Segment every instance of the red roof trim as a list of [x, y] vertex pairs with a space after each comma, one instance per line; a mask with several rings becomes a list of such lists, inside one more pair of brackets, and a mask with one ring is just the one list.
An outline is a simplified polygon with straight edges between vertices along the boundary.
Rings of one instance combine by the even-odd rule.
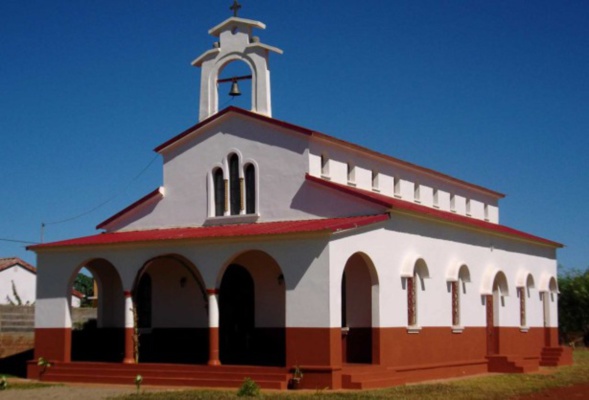
[[166, 148], [179, 141], [193, 132], [219, 119], [228, 113], [232, 112], [264, 122], [285, 128], [286, 129], [293, 130], [306, 135], [311, 135], [313, 131], [299, 126], [265, 116], [233, 106], [230, 106], [191, 127], [155, 148], [154, 151], [159, 153]]
[[328, 141], [332, 143], [387, 160], [404, 166], [408, 168], [415, 169], [430, 175], [464, 186], [480, 191], [499, 198], [506, 197], [502, 193], [485, 188], [453, 177], [434, 170], [416, 165], [370, 149], [338, 138], [283, 121], [272, 118], [236, 107], [230, 106], [182, 132], [154, 149], [158, 153], [202, 127], [207, 125], [229, 113], [232, 112], [286, 129], [319, 139]]
[[0, 258], [0, 272], [10, 268], [14, 266], [18, 265], [22, 267], [32, 273], [36, 274], [37, 271], [35, 267], [21, 259], [17, 257], [10, 257], [8, 258]]
[[533, 242], [554, 247], [564, 247], [562, 244], [517, 230], [503, 225], [496, 224], [481, 220], [456, 214], [393, 198], [376, 193], [332, 182], [307, 174], [306, 179], [330, 188], [382, 206], [390, 207], [394, 210], [403, 211], [435, 219], [475, 228], [498, 234], [506, 235]]
[[103, 229], [109, 224], [117, 219], [139, 207], [149, 201], [163, 195], [160, 190], [160, 188], [158, 188], [151, 192], [129, 206], [110, 217], [96, 226], [96, 229]]
[[238, 237], [271, 236], [301, 233], [323, 232], [330, 233], [353, 229], [383, 221], [389, 218], [388, 213], [375, 215], [340, 218], [273, 222], [201, 227], [192, 227], [137, 231], [105, 233], [61, 241], [30, 246], [26, 249], [35, 250], [49, 248], [80, 246], [95, 246], [158, 241], [214, 239], [218, 239]]

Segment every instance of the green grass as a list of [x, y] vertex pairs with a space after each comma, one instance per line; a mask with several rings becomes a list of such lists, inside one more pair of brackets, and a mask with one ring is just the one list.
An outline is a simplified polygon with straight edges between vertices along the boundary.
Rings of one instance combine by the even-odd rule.
[[[332, 392], [324, 390], [316, 391], [286, 392], [270, 392], [262, 391], [260, 398], [289, 400], [304, 399], [344, 399], [348, 400], [361, 399], [435, 400], [451, 398], [455, 400], [503, 400], [515, 396], [553, 388], [583, 383], [589, 383], [589, 351], [581, 349], [574, 352], [575, 365], [556, 369], [550, 374], [515, 374], [493, 375], [448, 382], [404, 386], [379, 390]], [[223, 390], [189, 390], [187, 391], [172, 391], [143, 393], [139, 395], [129, 395], [113, 397], [110, 399], [123, 400], [179, 400], [238, 399], [236, 390], [229, 391]]]
[[13, 382], [9, 381], [8, 386], [6, 390], [20, 390], [37, 389], [55, 386], [61, 386], [63, 385], [53, 384], [33, 382]]

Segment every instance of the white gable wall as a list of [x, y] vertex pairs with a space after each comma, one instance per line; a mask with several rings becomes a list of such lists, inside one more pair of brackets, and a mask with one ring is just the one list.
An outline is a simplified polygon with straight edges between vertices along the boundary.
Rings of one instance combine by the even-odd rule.
[[[138, 230], [227, 223], [262, 222], [281, 220], [295, 220], [372, 214], [382, 210], [373, 206], [315, 188], [304, 179], [308, 169], [307, 156], [308, 137], [240, 116], [212, 123], [196, 135], [185, 139], [163, 151], [164, 161], [164, 195], [162, 199], [150, 203], [109, 224], [109, 231]], [[211, 217], [213, 196], [209, 176], [215, 167], [227, 167], [227, 156], [233, 153], [239, 155], [241, 166], [252, 161], [257, 168], [258, 186], [258, 214], [221, 217]]]
[[17, 264], [0, 272], [0, 304], [10, 304], [7, 298], [8, 296], [16, 305], [16, 300], [13, 293], [12, 282], [14, 282], [17, 292], [23, 304], [31, 304], [35, 301], [36, 281], [36, 275], [30, 271]]

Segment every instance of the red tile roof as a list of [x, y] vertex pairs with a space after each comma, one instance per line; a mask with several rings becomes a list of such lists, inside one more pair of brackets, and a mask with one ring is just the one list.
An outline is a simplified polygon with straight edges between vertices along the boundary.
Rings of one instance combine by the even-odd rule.
[[2, 271], [12, 267], [16, 265], [19, 265], [25, 269], [31, 272], [36, 274], [36, 268], [30, 264], [21, 259], [17, 257], [12, 257], [8, 258], [0, 258], [0, 271]]
[[423, 167], [392, 157], [353, 143], [345, 141], [329, 135], [296, 125], [232, 106], [230, 106], [191, 127], [155, 148], [154, 151], [158, 153], [189, 135], [199, 129], [217, 120], [230, 113], [234, 113], [290, 130], [295, 132], [339, 145], [368, 155], [377, 157], [385, 160], [435, 177], [498, 198], [503, 198], [505, 195], [487, 188], [464, 181], [439, 172], [428, 168]]
[[55, 242], [29, 246], [28, 249], [35, 250], [50, 248], [81, 246], [94, 246], [143, 242], [189, 240], [218, 239], [240, 237], [272, 236], [289, 234], [318, 232], [333, 233], [368, 225], [387, 220], [390, 216], [385, 214], [339, 218], [272, 222], [202, 227], [191, 227], [107, 233]]
[[562, 244], [536, 236], [505, 226], [453, 213], [432, 208], [418, 204], [393, 198], [373, 192], [349, 186], [336, 183], [307, 174], [306, 179], [310, 181], [335, 190], [370, 202], [393, 210], [405, 212], [434, 219], [481, 230], [500, 235], [512, 237], [552, 247], [564, 247]]

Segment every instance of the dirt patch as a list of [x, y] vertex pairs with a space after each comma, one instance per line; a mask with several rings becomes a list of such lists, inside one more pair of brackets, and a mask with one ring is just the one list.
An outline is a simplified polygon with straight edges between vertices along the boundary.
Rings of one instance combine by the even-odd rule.
[[564, 399], [571, 400], [584, 400], [589, 399], [589, 383], [585, 384], [582, 384], [551, 389], [527, 395], [512, 398], [511, 400], [560, 400]]
[[133, 393], [134, 389], [118, 388], [91, 388], [81, 387], [64, 386], [60, 387], [54, 387], [20, 390], [9, 390], [0, 392], [0, 399], [3, 400], [57, 400], [61, 399], [66, 400], [78, 400], [82, 399], [87, 400], [102, 400], [115, 395]]

